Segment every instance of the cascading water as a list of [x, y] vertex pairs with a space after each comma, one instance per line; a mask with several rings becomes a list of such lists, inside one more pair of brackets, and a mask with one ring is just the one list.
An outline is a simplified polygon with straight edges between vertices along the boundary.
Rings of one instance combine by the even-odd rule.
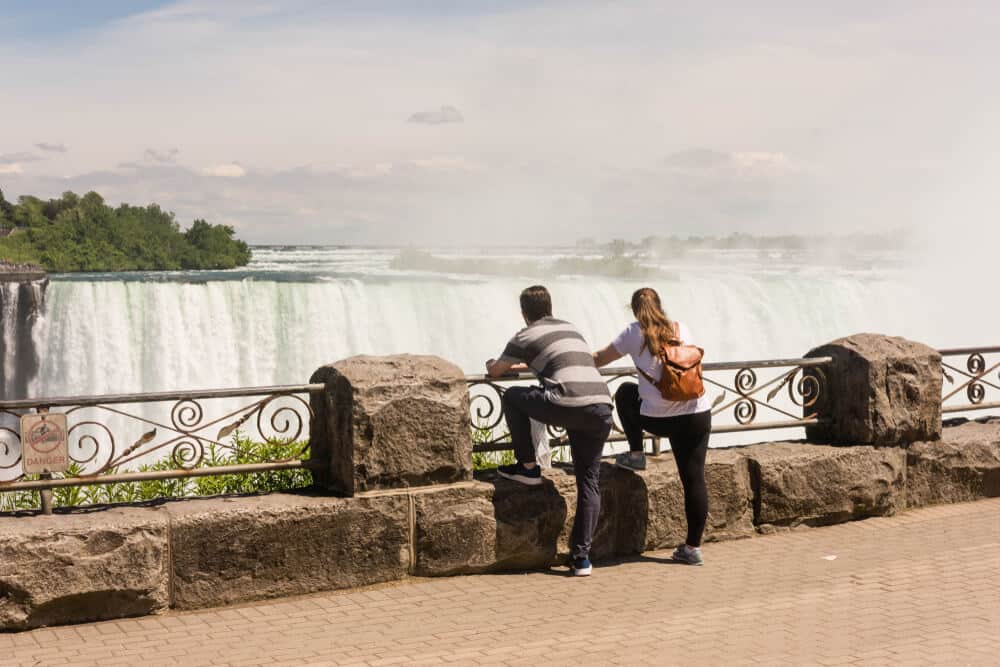
[[[483, 360], [497, 355], [512, 332], [522, 325], [516, 300], [521, 287], [543, 280], [553, 293], [555, 314], [575, 322], [594, 347], [606, 344], [632, 317], [626, 307], [632, 289], [647, 283], [659, 289], [671, 314], [689, 324], [712, 361], [796, 356], [832, 338], [864, 330], [916, 336], [927, 335], [910, 309], [919, 295], [904, 277], [891, 271], [834, 268], [742, 257], [704, 267], [689, 262], [683, 270], [641, 280], [578, 276], [510, 277], [418, 273], [390, 269], [394, 251], [354, 249], [268, 248], [256, 250], [254, 261], [245, 271], [59, 276], [50, 285], [44, 317], [33, 338], [42, 358], [35, 387], [37, 395], [129, 392], [292, 383], [304, 383], [318, 366], [354, 354], [427, 353], [449, 358], [471, 373], [481, 372]], [[11, 381], [25, 386], [19, 360]], [[510, 262], [524, 260], [511, 253]]]
[[[956, 339], [956, 331], [975, 331], [955, 318], [929, 315], [927, 293], [907, 270], [894, 265], [894, 257], [866, 257], [823, 263], [785, 252], [714, 252], [652, 269], [652, 276], [636, 279], [558, 275], [544, 269], [554, 253], [508, 252], [503, 255], [449, 251], [443, 268], [463, 267], [464, 274], [393, 269], [394, 250], [331, 248], [257, 248], [251, 266], [237, 271], [69, 275], [53, 276], [46, 292], [45, 282], [2, 283], [2, 386], [5, 398], [140, 392], [306, 383], [316, 367], [354, 354], [427, 353], [449, 358], [469, 373], [482, 373], [484, 359], [498, 355], [510, 335], [522, 325], [517, 300], [521, 288], [540, 281], [552, 290], [555, 314], [576, 323], [595, 349], [608, 343], [632, 318], [626, 304], [633, 289], [648, 284], [659, 290], [671, 315], [688, 323], [711, 362], [796, 356], [836, 337], [864, 331], [903, 335], [937, 345], [980, 344], [982, 337]], [[101, 413], [93, 416], [109, 423], [128, 445], [148, 427]], [[135, 413], [164, 420], [163, 406], [137, 407]], [[223, 401], [215, 410], [239, 408], [238, 401]], [[496, 270], [507, 262], [518, 277]], [[713, 447], [731, 442], [722, 436], [713, 438]], [[775, 437], [796, 437], [797, 433], [782, 432]], [[479, 262], [482, 273], [467, 272]]]
[[43, 279], [23, 282], [3, 281], [0, 274], [0, 363], [0, 389], [3, 397], [8, 399], [27, 398], [31, 392], [38, 373], [40, 360], [36, 340], [36, 328], [44, 313], [46, 288], [48, 281]]

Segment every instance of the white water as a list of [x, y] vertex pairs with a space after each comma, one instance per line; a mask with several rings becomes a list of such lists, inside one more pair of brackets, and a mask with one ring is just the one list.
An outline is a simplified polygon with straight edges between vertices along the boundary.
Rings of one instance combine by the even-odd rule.
[[[933, 294], [967, 294], [898, 264], [897, 257], [860, 254], [827, 262], [802, 253], [721, 251], [689, 254], [680, 262], [662, 266], [664, 278], [645, 280], [624, 280], [585, 276], [546, 275], [545, 264], [560, 252], [507, 251], [501, 256], [524, 272], [528, 262], [542, 267], [527, 276], [454, 275], [399, 271], [390, 268], [394, 249], [257, 248], [251, 266], [238, 271], [53, 276], [42, 313], [32, 329], [41, 367], [26, 392], [31, 397], [159, 391], [306, 383], [317, 367], [354, 354], [429, 353], [452, 360], [469, 373], [481, 373], [483, 360], [499, 354], [510, 335], [521, 326], [517, 297], [524, 286], [542, 281], [553, 293], [554, 313], [577, 324], [594, 348], [607, 344], [631, 319], [626, 304], [633, 289], [648, 284], [659, 290], [672, 317], [688, 322], [711, 362], [797, 356], [834, 338], [864, 331], [901, 335], [937, 346], [995, 344], [995, 314], [970, 296], [960, 303]], [[3, 332], [5, 385], [18, 373], [25, 339], [15, 336], [18, 290], [4, 288]], [[151, 424], [100, 413], [91, 416], [120, 434], [119, 450], [142, 434]], [[801, 437], [800, 429], [713, 437], [713, 447], [761, 439]], [[134, 407], [138, 416], [165, 423], [169, 405]], [[496, 261], [494, 252], [438, 251], [454, 259]], [[211, 419], [243, 406], [247, 401], [227, 400], [210, 407]], [[764, 408], [757, 421], [771, 421], [785, 417]], [[17, 448], [7, 447], [0, 468], [12, 463]], [[779, 396], [789, 415], [801, 414], [799, 408]], [[717, 417], [718, 423], [734, 423], [730, 408]], [[781, 373], [761, 373], [759, 386]], [[732, 377], [713, 378], [731, 386]]]
[[[577, 324], [594, 347], [606, 344], [630, 320], [626, 305], [633, 289], [648, 282], [659, 290], [672, 317], [688, 322], [712, 361], [797, 356], [833, 338], [865, 330], [919, 337], [935, 335], [915, 306], [921, 295], [903, 269], [873, 269], [863, 262], [851, 269], [811, 265], [794, 257], [734, 253], [706, 262], [688, 260], [675, 277], [645, 282], [578, 276], [489, 277], [418, 274], [390, 270], [392, 250], [294, 248], [257, 250], [248, 270], [229, 272], [76, 276], [54, 279], [49, 288], [46, 311], [34, 335], [42, 365], [31, 395], [90, 394], [295, 383], [305, 383], [316, 367], [354, 354], [425, 353], [448, 357], [468, 372], [480, 372], [484, 360], [497, 354], [521, 323], [516, 299], [521, 287], [542, 279], [553, 294], [555, 314]], [[524, 259], [524, 253], [509, 253], [510, 258]]]

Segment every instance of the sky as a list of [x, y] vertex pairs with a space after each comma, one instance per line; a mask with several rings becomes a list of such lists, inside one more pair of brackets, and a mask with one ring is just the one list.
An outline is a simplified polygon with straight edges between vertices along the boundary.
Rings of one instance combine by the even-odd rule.
[[0, 1], [0, 187], [8, 198], [98, 190], [110, 203], [160, 203], [186, 226], [194, 217], [229, 224], [251, 243], [498, 244], [563, 243], [586, 237], [638, 239], [651, 234], [830, 234], [898, 230], [915, 233], [994, 228], [998, 201], [993, 175], [1000, 166], [999, 95], [994, 64], [1000, 61], [1000, 6], [993, 2], [643, 2], [316, 0]]

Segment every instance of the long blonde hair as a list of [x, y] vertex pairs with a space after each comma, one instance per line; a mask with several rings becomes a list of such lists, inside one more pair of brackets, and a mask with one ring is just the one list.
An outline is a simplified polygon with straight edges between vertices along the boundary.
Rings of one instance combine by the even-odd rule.
[[677, 339], [673, 323], [668, 317], [662, 307], [659, 295], [654, 289], [647, 287], [636, 290], [633, 294], [631, 300], [631, 308], [640, 326], [643, 337], [643, 343], [640, 349], [647, 348], [654, 357], [669, 344]]

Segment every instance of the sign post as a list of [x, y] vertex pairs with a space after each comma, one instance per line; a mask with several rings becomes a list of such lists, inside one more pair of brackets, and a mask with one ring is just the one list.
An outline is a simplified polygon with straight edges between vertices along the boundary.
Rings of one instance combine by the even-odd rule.
[[[39, 409], [39, 413], [22, 415], [20, 435], [22, 446], [22, 464], [25, 474], [39, 474], [41, 479], [51, 479], [52, 472], [65, 472], [69, 466], [67, 418], [65, 414], [49, 414], [46, 409]], [[52, 489], [44, 489], [40, 493], [43, 514], [52, 514]]]
[[65, 414], [39, 413], [41, 414], [26, 414], [21, 417], [21, 433], [23, 469], [26, 474], [41, 474], [66, 471], [69, 463], [68, 450], [67, 420]]

